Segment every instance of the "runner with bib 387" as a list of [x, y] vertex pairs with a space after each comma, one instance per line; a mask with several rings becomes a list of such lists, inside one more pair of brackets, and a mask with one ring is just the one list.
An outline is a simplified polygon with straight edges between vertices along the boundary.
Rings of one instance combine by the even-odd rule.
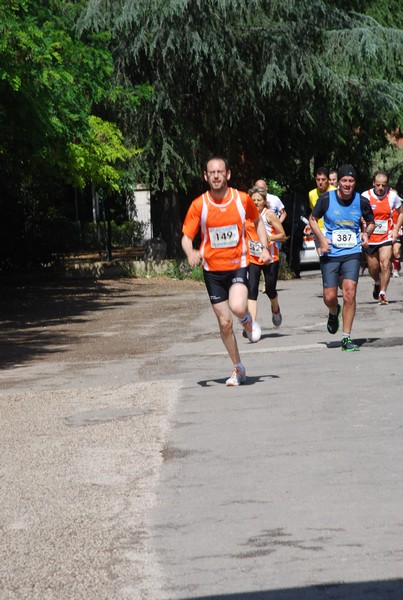
[[[311, 229], [318, 239], [320, 244], [320, 263], [323, 285], [323, 294], [324, 302], [329, 311], [327, 327], [329, 333], [336, 334], [339, 328], [339, 316], [342, 309], [342, 338], [341, 349], [348, 352], [359, 350], [359, 346], [351, 341], [351, 331], [356, 309], [356, 295], [361, 259], [362, 247], [368, 246], [368, 237], [373, 231], [375, 227], [374, 215], [368, 201], [355, 191], [356, 179], [356, 169], [351, 165], [343, 165], [338, 171], [338, 189], [322, 194], [312, 211], [309, 221]], [[342, 280], [343, 309], [338, 302], [338, 288], [341, 276]], [[321, 231], [318, 222], [323, 217], [326, 231]], [[362, 232], [361, 227], [362, 218], [366, 224], [366, 230]]]

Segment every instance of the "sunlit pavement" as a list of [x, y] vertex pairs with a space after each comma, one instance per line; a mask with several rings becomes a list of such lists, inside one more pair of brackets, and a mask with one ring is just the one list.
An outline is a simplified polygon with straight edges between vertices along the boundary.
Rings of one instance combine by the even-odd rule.
[[389, 306], [380, 306], [372, 299], [372, 282], [366, 274], [359, 282], [356, 317], [352, 334], [361, 351], [348, 354], [340, 350], [341, 331], [332, 337], [326, 330], [327, 311], [323, 304], [320, 271], [303, 272], [300, 280], [281, 281], [278, 286], [283, 325], [276, 330], [271, 324], [268, 299], [260, 294], [258, 320], [262, 327], [262, 340], [252, 345], [237, 334], [249, 381], [238, 388], [224, 387], [231, 370], [209, 308], [191, 326], [192, 336], [170, 348], [169, 368], [185, 378], [172, 419], [151, 528], [153, 543], [162, 570], [158, 599], [201, 598], [291, 600], [310, 598], [402, 598], [403, 523], [402, 518], [403, 482], [402, 473], [403, 439], [402, 366], [403, 354], [403, 279], [392, 280], [388, 292]]
[[77, 301], [61, 321], [57, 304], [50, 320], [23, 323], [10, 348], [0, 374], [1, 525], [0, 600], [167, 600], [186, 599], [297, 600], [402, 598], [402, 421], [403, 278], [390, 281], [388, 306], [380, 306], [372, 299], [372, 282], [366, 274], [359, 282], [356, 320], [351, 334], [361, 351], [347, 354], [340, 350], [341, 333], [328, 335], [320, 275], [318, 270], [302, 272], [301, 279], [278, 282], [283, 325], [274, 329], [267, 297], [259, 295], [259, 318], [263, 338], [255, 345], [242, 338], [239, 324], [235, 328], [248, 378], [246, 385], [229, 389], [224, 384], [232, 369], [218, 334], [216, 322], [203, 285], [184, 293], [180, 283], [163, 297], [146, 297], [125, 289], [94, 303], [91, 293], [77, 313]]

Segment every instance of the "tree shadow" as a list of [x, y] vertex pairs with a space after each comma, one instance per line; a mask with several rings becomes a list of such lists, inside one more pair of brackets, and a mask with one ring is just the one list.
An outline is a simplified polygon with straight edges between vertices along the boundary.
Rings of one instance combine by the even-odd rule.
[[257, 592], [249, 592], [229, 594], [224, 594], [196, 597], [188, 597], [187, 600], [357, 600], [361, 599], [370, 600], [381, 600], [385, 599], [396, 600], [401, 600], [403, 597], [403, 579], [392, 579], [390, 580], [368, 581], [353, 583], [343, 583], [325, 584], [314, 586], [261, 591]]
[[94, 313], [100, 309], [109, 310], [127, 304], [133, 304], [133, 300], [136, 296], [130, 288], [112, 288], [99, 280], [79, 280], [73, 281], [38, 282], [25, 285], [0, 285], [0, 369], [28, 361], [39, 356], [63, 351], [63, 345], [69, 345], [78, 340], [81, 336], [71, 325], [82, 325], [92, 319]]

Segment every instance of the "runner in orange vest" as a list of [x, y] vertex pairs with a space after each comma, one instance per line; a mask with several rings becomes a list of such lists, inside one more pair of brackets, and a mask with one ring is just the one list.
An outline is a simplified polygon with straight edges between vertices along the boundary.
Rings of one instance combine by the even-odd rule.
[[[233, 329], [233, 314], [237, 317], [251, 342], [257, 342], [261, 335], [261, 329], [257, 322], [253, 320], [248, 309], [248, 287], [250, 255], [246, 237], [246, 219], [252, 220], [256, 228], [262, 246], [261, 263], [270, 260], [271, 256], [267, 246], [265, 225], [253, 201], [248, 194], [228, 186], [231, 174], [227, 159], [220, 157], [213, 157], [207, 161], [204, 173], [204, 178], [210, 189], [194, 200], [189, 208], [183, 226], [182, 247], [191, 266], [195, 267], [201, 262], [206, 286], [214, 312], [218, 320], [221, 338], [234, 366], [232, 376], [226, 380], [226, 386], [238, 386], [246, 381], [246, 372], [241, 360], [235, 335]], [[200, 231], [201, 243], [198, 249], [193, 248], [193, 240]]]
[[276, 288], [279, 270], [279, 252], [278, 243], [286, 240], [286, 235], [279, 217], [270, 209], [270, 205], [268, 201], [265, 188], [256, 185], [249, 190], [249, 194], [254, 202], [262, 218], [266, 228], [267, 236], [267, 242], [272, 257], [269, 262], [263, 263], [259, 260], [262, 252], [262, 247], [255, 227], [252, 221], [246, 220], [246, 227], [250, 254], [248, 306], [253, 319], [256, 319], [257, 313], [257, 302], [261, 272], [263, 271], [265, 286], [265, 292], [271, 302], [272, 322], [278, 328], [282, 322], [282, 317], [278, 300], [278, 294]]
[[[390, 279], [391, 271], [392, 247], [398, 236], [398, 232], [403, 222], [403, 211], [402, 202], [396, 192], [389, 187], [389, 176], [384, 170], [377, 170], [373, 177], [373, 188], [362, 194], [369, 202], [375, 216], [375, 229], [369, 238], [369, 246], [365, 248], [369, 273], [374, 280], [373, 297], [381, 305], [388, 305], [386, 293]], [[400, 212], [396, 225], [393, 221], [393, 210], [397, 210]]]

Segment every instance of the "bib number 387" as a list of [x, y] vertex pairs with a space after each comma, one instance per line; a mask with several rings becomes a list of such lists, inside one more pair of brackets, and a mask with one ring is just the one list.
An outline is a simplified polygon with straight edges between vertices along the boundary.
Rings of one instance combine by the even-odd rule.
[[211, 246], [214, 248], [225, 248], [234, 247], [238, 244], [239, 238], [238, 232], [238, 228], [236, 224], [222, 227], [209, 227], [209, 233]]
[[332, 243], [334, 247], [341, 248], [351, 248], [357, 245], [357, 237], [355, 232], [350, 230], [336, 230], [332, 232]]

